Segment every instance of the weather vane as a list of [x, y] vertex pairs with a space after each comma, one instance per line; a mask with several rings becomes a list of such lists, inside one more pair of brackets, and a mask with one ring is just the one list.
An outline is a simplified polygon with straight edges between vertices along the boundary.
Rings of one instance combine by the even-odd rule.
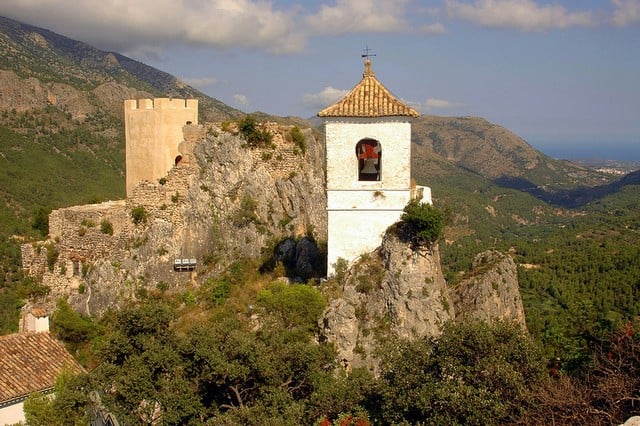
[[363, 52], [361, 55], [362, 58], [364, 58], [368, 59], [369, 57], [376, 56], [376, 54], [372, 53], [372, 49], [369, 48], [367, 44], [363, 50]]

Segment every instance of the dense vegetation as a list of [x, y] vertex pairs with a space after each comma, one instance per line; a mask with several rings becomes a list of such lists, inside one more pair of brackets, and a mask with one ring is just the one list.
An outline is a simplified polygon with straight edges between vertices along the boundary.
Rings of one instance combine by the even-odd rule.
[[549, 358], [560, 358], [563, 370], [576, 373], [593, 364], [593, 342], [630, 321], [635, 321], [640, 309], [640, 206], [638, 201], [640, 186], [629, 186], [615, 194], [601, 199], [581, 209], [566, 210], [552, 207], [526, 194], [497, 186], [476, 175], [461, 173], [455, 183], [448, 179], [444, 182], [432, 181], [433, 193], [442, 194], [435, 203], [453, 212], [451, 226], [445, 230], [445, 242], [441, 244], [442, 260], [448, 282], [453, 283], [470, 268], [472, 256], [485, 249], [492, 248], [511, 253], [519, 265], [519, 279], [529, 330], [542, 343]]
[[637, 338], [631, 325], [593, 340], [594, 363], [577, 378], [566, 374], [556, 365], [550, 364], [539, 342], [513, 323], [449, 323], [440, 337], [400, 341], [390, 337], [381, 346], [382, 362], [379, 377], [358, 368], [347, 375], [339, 366], [332, 345], [314, 340], [318, 320], [327, 302], [319, 287], [301, 284], [290, 285], [271, 281], [275, 275], [259, 273], [246, 262], [233, 266], [243, 271], [233, 283], [227, 283], [227, 291], [221, 296], [215, 283], [178, 294], [160, 289], [146, 293], [144, 298], [98, 320], [82, 317], [61, 301], [53, 317], [54, 332], [67, 343], [68, 348], [88, 367], [88, 373], [77, 376], [62, 375], [57, 383], [55, 400], [36, 395], [26, 402], [29, 425], [86, 424], [88, 410], [105, 409], [127, 424], [147, 424], [161, 419], [164, 424], [260, 425], [441, 424], [495, 425], [500, 424], [543, 425], [552, 417], [557, 425], [619, 423], [635, 411], [640, 373], [640, 361]]

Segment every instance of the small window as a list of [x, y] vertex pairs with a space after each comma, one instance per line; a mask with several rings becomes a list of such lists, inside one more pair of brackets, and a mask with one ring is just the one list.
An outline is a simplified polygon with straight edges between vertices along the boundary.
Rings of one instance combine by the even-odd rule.
[[182, 158], [182, 157], [183, 156], [179, 155], [175, 157], [175, 165], [177, 165], [181, 162]]
[[381, 176], [382, 149], [379, 142], [372, 139], [363, 139], [356, 146], [356, 155], [358, 163], [358, 181], [379, 181]]

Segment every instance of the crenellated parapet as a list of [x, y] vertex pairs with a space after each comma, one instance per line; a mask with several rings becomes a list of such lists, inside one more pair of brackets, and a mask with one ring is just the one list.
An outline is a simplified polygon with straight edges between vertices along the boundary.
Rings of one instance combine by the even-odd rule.
[[182, 109], [193, 110], [197, 113], [198, 107], [198, 99], [184, 99], [162, 98], [155, 98], [153, 99], [131, 99], [123, 101], [125, 110], [136, 110], [140, 111], [153, 110], [157, 111], [164, 110], [178, 110]]

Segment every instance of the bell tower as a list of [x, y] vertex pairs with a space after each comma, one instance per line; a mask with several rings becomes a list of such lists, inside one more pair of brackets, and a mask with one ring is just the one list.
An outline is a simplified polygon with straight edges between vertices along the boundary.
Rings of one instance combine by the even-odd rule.
[[[363, 55], [365, 67], [362, 80], [340, 100], [316, 114], [325, 121], [328, 230], [328, 277], [334, 273], [336, 261], [341, 258], [351, 262], [360, 255], [378, 247], [387, 228], [399, 220], [404, 208], [417, 191], [411, 186], [411, 119], [419, 116], [418, 112], [396, 98], [377, 80], [368, 55]], [[430, 202], [430, 188], [421, 188], [426, 202]]]

